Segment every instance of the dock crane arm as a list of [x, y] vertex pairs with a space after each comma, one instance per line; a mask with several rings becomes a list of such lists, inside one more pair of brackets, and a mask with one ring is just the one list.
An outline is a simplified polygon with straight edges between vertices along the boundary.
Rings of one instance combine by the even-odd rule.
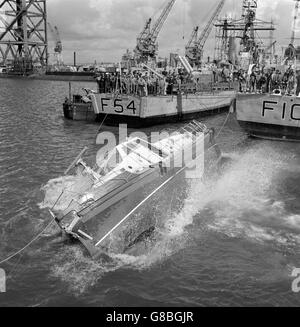
[[140, 42], [146, 38], [150, 33], [151, 24], [152, 20], [150, 17], [147, 21], [145, 26], [143, 30], [140, 34], [137, 39], [137, 43], [139, 44], [139, 42]]
[[192, 39], [191, 43], [186, 46], [186, 52], [187, 58], [188, 56], [191, 61], [201, 61], [203, 53], [203, 49], [206, 42], [213, 28], [214, 24], [218, 18], [222, 10], [226, 0], [221, 0], [209, 20], [204, 29], [199, 37], [194, 43], [194, 45], [193, 46], [193, 41]]
[[218, 18], [218, 17], [222, 10], [226, 0], [221, 0], [217, 7], [206, 26], [202, 32], [197, 42], [197, 45], [202, 48], [203, 48], [213, 28], [214, 24], [214, 23]]
[[155, 56], [157, 50], [157, 46], [156, 44], [158, 36], [176, 0], [170, 0], [164, 8], [160, 16], [151, 29], [152, 18], [147, 21], [145, 26], [143, 30], [140, 34], [137, 39], [137, 44], [135, 52], [138, 58], [156, 57]]
[[191, 36], [186, 46], [186, 49], [191, 48], [191, 47], [198, 38], [198, 34], [199, 26], [196, 26], [193, 31]]
[[296, 1], [295, 8], [293, 24], [293, 26], [291, 40], [290, 44], [293, 45], [294, 45], [295, 39], [296, 28], [298, 20], [299, 10], [299, 4], [300, 0], [294, 0]]
[[282, 64], [286, 63], [287, 60], [294, 60], [296, 56], [296, 50], [294, 46], [296, 30], [297, 22], [298, 22], [299, 8], [299, 4], [300, 0], [294, 0], [296, 1], [295, 6], [294, 16], [293, 23], [292, 34], [290, 43], [286, 49], [284, 54], [284, 58], [283, 59]]
[[54, 38], [55, 42], [55, 47], [54, 51], [57, 53], [61, 53], [62, 51], [62, 43], [59, 32], [57, 26], [56, 26], [53, 28], [51, 24], [48, 21], [48, 25], [51, 32]]
[[60, 53], [62, 52], [62, 42], [60, 36], [59, 31], [56, 25], [54, 28], [55, 29], [56, 39], [56, 51]]
[[150, 37], [154, 43], [155, 42], [156, 42], [158, 36], [169, 14], [176, 1], [177, 0], [170, 0], [167, 5], [162, 12], [151, 31]]

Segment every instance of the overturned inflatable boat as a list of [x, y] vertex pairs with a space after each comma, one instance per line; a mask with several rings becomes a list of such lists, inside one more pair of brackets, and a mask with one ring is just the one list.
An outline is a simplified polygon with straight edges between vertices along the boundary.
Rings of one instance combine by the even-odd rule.
[[[61, 193], [53, 205], [48, 206], [51, 214], [55, 219], [61, 230], [72, 238], [80, 241], [93, 257], [101, 254], [110, 252], [111, 238], [123, 229], [122, 237], [123, 251], [151, 234], [161, 223], [154, 211], [162, 203], [170, 203], [170, 192], [175, 192], [181, 200], [185, 195], [187, 182], [187, 178], [202, 178], [203, 168], [207, 169], [221, 158], [221, 153], [214, 139], [214, 130], [207, 127], [197, 121], [193, 121], [175, 133], [155, 143], [150, 143], [140, 138], [132, 138], [116, 146], [106, 157], [97, 169], [92, 169], [83, 161], [82, 157], [86, 149], [77, 157], [66, 173], [69, 179], [73, 178], [71, 184], [65, 185], [61, 188]], [[74, 175], [68, 175], [71, 170], [74, 170]], [[161, 217], [165, 214], [162, 208]], [[142, 209], [147, 212], [141, 214]], [[181, 160], [182, 164], [178, 164]]]

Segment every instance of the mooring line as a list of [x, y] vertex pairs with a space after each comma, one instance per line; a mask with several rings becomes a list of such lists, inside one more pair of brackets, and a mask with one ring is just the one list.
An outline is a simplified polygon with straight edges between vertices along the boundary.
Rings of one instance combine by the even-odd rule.
[[[37, 240], [38, 240], [43, 233], [55, 222], [56, 218], [54, 216], [53, 218], [47, 226], [33, 239], [26, 245], [21, 249], [0, 262], [0, 265], [12, 259], [24, 251], [32, 244]], [[65, 191], [66, 190], [63, 190], [56, 201], [51, 209], [52, 210], [53, 210], [61, 198]]]
[[217, 134], [215, 138], [218, 138], [221, 133], [225, 127], [228, 121], [231, 114], [231, 106], [233, 105], [233, 101], [230, 106], [230, 108], [225, 120], [222, 126]]
[[106, 119], [108, 115], [108, 113], [107, 113], [102, 121], [98, 130], [97, 133], [96, 137], [97, 137]]
[[49, 224], [34, 238], [21, 249], [0, 262], [0, 265], [7, 262], [8, 261], [15, 257], [19, 254], [26, 250], [26, 249], [38, 239], [39, 239], [44, 232], [55, 222], [55, 218], [53, 218]]

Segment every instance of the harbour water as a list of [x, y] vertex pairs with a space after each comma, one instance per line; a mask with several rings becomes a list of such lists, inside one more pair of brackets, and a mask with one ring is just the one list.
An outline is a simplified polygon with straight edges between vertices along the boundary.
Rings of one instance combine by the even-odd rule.
[[[57, 227], [53, 226], [38, 240], [19, 256], [0, 266], [7, 274], [6, 293], [0, 293], [0, 306], [212, 306], [300, 306], [300, 293], [293, 293], [291, 285], [294, 279], [291, 275], [294, 268], [300, 268], [300, 145], [296, 143], [283, 143], [248, 139], [231, 117], [217, 140], [229, 162], [218, 175], [209, 178], [203, 183], [196, 181], [192, 182], [186, 199], [178, 199], [174, 194], [174, 201], [182, 201], [181, 212], [175, 212], [165, 209], [169, 228], [140, 255], [120, 254], [115, 256], [112, 261], [94, 260], [84, 255], [80, 247], [63, 239]], [[48, 212], [38, 206], [44, 198], [40, 188], [51, 179], [61, 175], [84, 146], [89, 146], [88, 155], [92, 160], [97, 150], [95, 139], [100, 125], [64, 120], [62, 110], [63, 94], [68, 95], [68, 83], [31, 80], [0, 79], [0, 261], [24, 246], [48, 224], [51, 218]], [[204, 123], [219, 131], [227, 114], [203, 119]], [[73, 83], [74, 90], [89, 84]], [[107, 131], [114, 128], [102, 127]], [[166, 126], [171, 129], [176, 126]]]

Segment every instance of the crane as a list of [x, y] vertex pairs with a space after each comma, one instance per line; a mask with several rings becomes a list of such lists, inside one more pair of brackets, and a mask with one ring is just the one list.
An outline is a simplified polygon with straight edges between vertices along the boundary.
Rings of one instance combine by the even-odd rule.
[[49, 28], [54, 38], [55, 42], [54, 54], [56, 58], [57, 65], [59, 66], [63, 65], [62, 50], [63, 50], [62, 43], [59, 32], [59, 31], [56, 25], [53, 29], [52, 24], [48, 23]]
[[195, 37], [195, 33], [196, 29], [198, 34], [198, 30], [197, 28], [195, 28], [191, 38], [186, 46], [186, 56], [192, 65], [200, 65], [202, 60], [203, 54], [203, 49], [206, 42], [213, 28], [214, 24], [218, 18], [224, 5], [226, 0], [221, 0], [212, 15], [210, 19], [206, 25], [199, 38]]
[[158, 48], [157, 41], [158, 36], [171, 10], [174, 5], [176, 0], [170, 0], [164, 8], [160, 16], [151, 29], [152, 18], [147, 21], [145, 26], [143, 30], [140, 34], [137, 39], [137, 45], [134, 51], [136, 58], [138, 62], [147, 62], [149, 58], [156, 58]]
[[[194, 47], [193, 46], [196, 42], [198, 38], [198, 36], [199, 26], [196, 26], [193, 31], [191, 36], [186, 46], [186, 51], [188, 52], [189, 51], [193, 52]], [[191, 54], [188, 56], [192, 56], [192, 52]], [[185, 53], [187, 54], [189, 53]]]
[[300, 0], [296, 0], [294, 18], [293, 23], [292, 34], [290, 43], [286, 49], [284, 55], [284, 62], [287, 60], [295, 60], [296, 56], [296, 50], [294, 46], [296, 30], [298, 20], [299, 10], [299, 4]]
[[299, 11], [299, 4], [300, 0], [295, 0], [296, 2], [295, 7], [295, 11], [293, 23], [292, 33], [291, 40], [290, 44], [294, 46], [295, 36], [298, 19]]

